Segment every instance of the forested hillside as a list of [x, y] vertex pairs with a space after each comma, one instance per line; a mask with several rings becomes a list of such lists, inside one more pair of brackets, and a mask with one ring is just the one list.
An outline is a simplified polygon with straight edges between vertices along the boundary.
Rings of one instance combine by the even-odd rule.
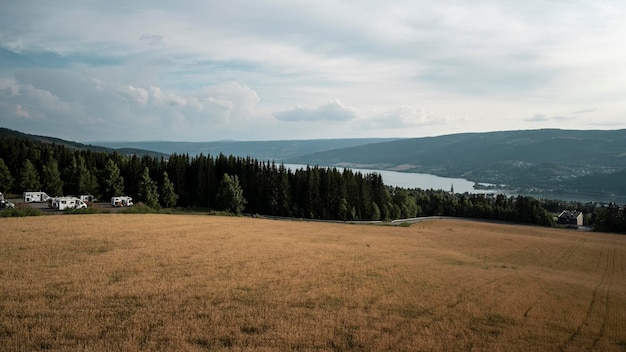
[[257, 159], [282, 161], [313, 153], [335, 149], [358, 146], [389, 141], [398, 140], [389, 138], [356, 138], [352, 139], [324, 139], [300, 140], [254, 141], [229, 141], [195, 142], [157, 141], [136, 141], [114, 142], [109, 141], [93, 142], [95, 144], [117, 149], [122, 149], [126, 148], [150, 150], [160, 152], [168, 155], [173, 154], [187, 154], [193, 157], [200, 154], [209, 155], [217, 155], [221, 154], [255, 158]]
[[141, 156], [146, 155], [156, 157], [166, 156], [170, 154], [164, 154], [156, 151], [130, 147], [128, 148], [110, 148], [103, 146], [74, 142], [52, 137], [28, 134], [5, 128], [0, 127], [0, 138], [13, 138], [32, 141], [44, 144], [52, 144], [64, 147], [71, 150], [87, 150], [95, 152], [100, 152], [111, 153], [116, 152], [123, 155], [136, 155]]
[[531, 189], [591, 192], [626, 195], [626, 182], [614, 182], [626, 169], [626, 130], [602, 131], [581, 131], [547, 129], [539, 130], [457, 134], [435, 137], [408, 139], [367, 145], [322, 152], [290, 160], [295, 163], [308, 163], [324, 165], [344, 165], [414, 172], [421, 172], [450, 177], [462, 177], [473, 181], [507, 185], [511, 188], [521, 190]]
[[[44, 191], [52, 196], [90, 194], [106, 200], [113, 196], [128, 195], [154, 209], [162, 207], [198, 208], [301, 218], [350, 221], [357, 220], [389, 220], [422, 216], [455, 216], [502, 220], [550, 226], [554, 223], [553, 214], [545, 208], [546, 203], [530, 197], [507, 197], [501, 194], [493, 198], [482, 195], [456, 195], [441, 191], [397, 188], [385, 186], [379, 173], [364, 174], [347, 169], [340, 171], [335, 168], [309, 167], [292, 170], [272, 161], [261, 161], [248, 157], [198, 155], [194, 156], [173, 154], [167, 158], [142, 157], [67, 148], [61, 145], [37, 142], [27, 139], [0, 137], [0, 192], [7, 194], [20, 194], [25, 191]], [[590, 204], [588, 224], [600, 224], [604, 230], [625, 231], [626, 223], [623, 209], [617, 205], [599, 209]], [[582, 209], [583, 205], [561, 203], [552, 213], [566, 206]]]

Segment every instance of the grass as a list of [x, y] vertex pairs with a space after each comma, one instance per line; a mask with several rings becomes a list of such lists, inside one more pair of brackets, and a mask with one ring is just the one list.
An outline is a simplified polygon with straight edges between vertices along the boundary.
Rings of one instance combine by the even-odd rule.
[[89, 214], [77, 217], [59, 216], [2, 219], [0, 238], [0, 345], [7, 351], [43, 350], [58, 351], [162, 350], [367, 351], [473, 350], [542, 351], [590, 350], [603, 351], [623, 351], [626, 338], [626, 236], [531, 227], [444, 220], [419, 223], [410, 227], [346, 225], [213, 216], [146, 214]]

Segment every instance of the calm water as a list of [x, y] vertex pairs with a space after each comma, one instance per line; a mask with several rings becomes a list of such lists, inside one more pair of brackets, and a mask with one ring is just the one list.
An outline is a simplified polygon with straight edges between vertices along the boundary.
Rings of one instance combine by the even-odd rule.
[[[455, 193], [484, 193], [493, 191], [478, 191], [473, 189], [474, 182], [461, 178], [451, 178], [441, 177], [429, 174], [417, 173], [411, 173], [391, 171], [353, 168], [351, 170], [365, 174], [374, 173], [378, 173], [382, 176], [383, 182], [386, 185], [407, 188], [416, 188], [427, 189], [444, 190], [449, 191], [453, 186]], [[308, 167], [306, 165], [290, 164], [285, 164], [286, 167], [292, 170]], [[343, 170], [344, 168], [337, 167], [338, 170]]]
[[[519, 194], [539, 199], [553, 199], [582, 202], [595, 202], [606, 203], [611, 202], [626, 203], [626, 196], [620, 195], [616, 195], [610, 196], [598, 194], [570, 193], [519, 193], [509, 190], [474, 190], [474, 182], [461, 178], [453, 178], [441, 177], [429, 174], [417, 173], [410, 173], [391, 171], [367, 169], [351, 168], [351, 170], [360, 172], [364, 174], [375, 173], [381, 174], [383, 181], [385, 185], [407, 188], [413, 188], [430, 189], [450, 191], [453, 186], [455, 193], [502, 193], [508, 196], [516, 196]], [[292, 164], [285, 164], [286, 167], [292, 170], [308, 167], [306, 165]], [[336, 167], [341, 171], [345, 168]]]

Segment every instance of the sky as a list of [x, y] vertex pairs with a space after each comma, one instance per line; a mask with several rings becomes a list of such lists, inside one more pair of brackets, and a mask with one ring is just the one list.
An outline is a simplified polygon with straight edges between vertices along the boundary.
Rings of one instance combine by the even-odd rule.
[[549, 128], [578, 129], [626, 129], [626, 2], [621, 0], [475, 0], [405, 1], [337, 0], [121, 1], [63, 1], [0, 0], [0, 127], [75, 141], [160, 141], [275, 140], [380, 137], [421, 137], [470, 132]]

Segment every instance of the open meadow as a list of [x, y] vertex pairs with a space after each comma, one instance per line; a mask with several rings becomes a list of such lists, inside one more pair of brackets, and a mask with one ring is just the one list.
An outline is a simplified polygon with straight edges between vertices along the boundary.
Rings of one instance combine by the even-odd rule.
[[96, 214], [75, 216], [67, 215], [0, 219], [0, 349], [4, 351], [134, 351], [139, 350], [186, 351], [223, 350], [284, 351], [626, 351], [626, 236], [456, 220], [432, 220], [407, 227], [339, 224], [193, 215], [162, 215]]

